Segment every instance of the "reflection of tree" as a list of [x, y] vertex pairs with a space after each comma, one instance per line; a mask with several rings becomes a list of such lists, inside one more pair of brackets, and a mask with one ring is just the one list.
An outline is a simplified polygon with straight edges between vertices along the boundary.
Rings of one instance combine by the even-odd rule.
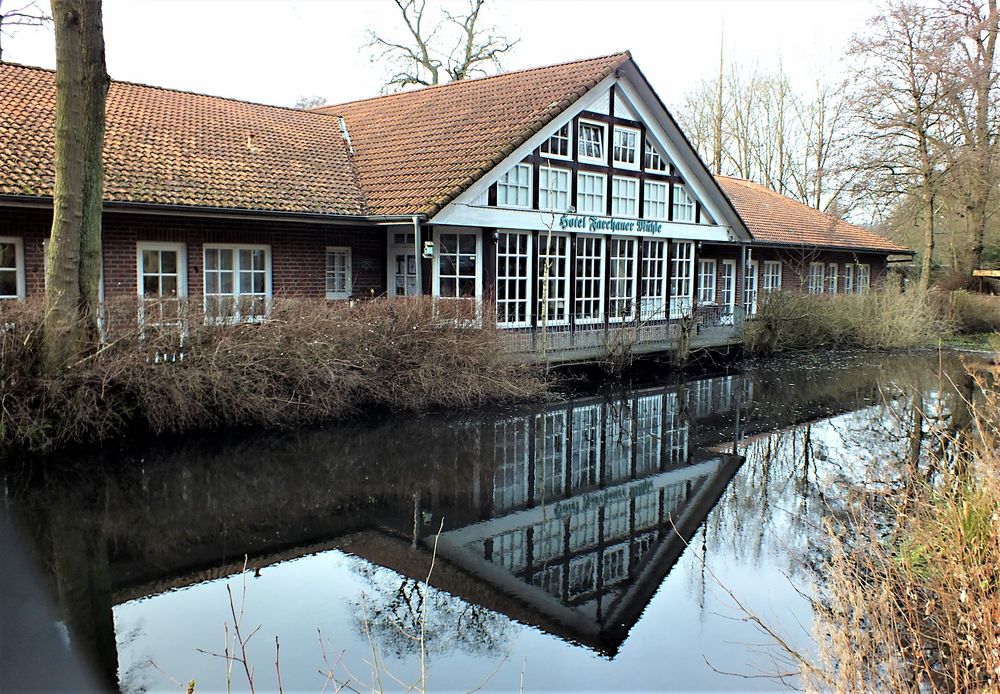
[[502, 656], [509, 652], [515, 629], [509, 618], [432, 587], [425, 588], [423, 582], [404, 577], [367, 562], [357, 562], [352, 569], [365, 579], [368, 586], [354, 612], [354, 621], [359, 634], [369, 633], [384, 656], [402, 657], [418, 654], [420, 650], [420, 634], [424, 634], [424, 645], [429, 658], [457, 652], [480, 656]]

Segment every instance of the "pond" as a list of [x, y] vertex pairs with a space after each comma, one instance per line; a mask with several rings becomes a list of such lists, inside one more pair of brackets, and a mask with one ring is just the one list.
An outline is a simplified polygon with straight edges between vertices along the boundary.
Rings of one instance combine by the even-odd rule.
[[[44, 473], [5, 473], [5, 503], [51, 587], [65, 635], [82, 652], [89, 653], [106, 679], [128, 692], [182, 689], [193, 679], [199, 692], [227, 689], [227, 652], [243, 655], [233, 640], [236, 615], [257, 690], [299, 691], [425, 688], [429, 691], [770, 690], [795, 683], [783, 654], [748, 616], [758, 616], [795, 648], [811, 650], [811, 601], [826, 515], [842, 508], [852, 489], [892, 470], [914, 451], [915, 407], [944, 418], [973, 388], [955, 356], [849, 354], [744, 364], [708, 377], [656, 380], [539, 405], [450, 416], [409, 417], [275, 434], [231, 433], [155, 443], [140, 452], [111, 451]], [[233, 662], [230, 677], [236, 691], [249, 688], [242, 663]]]

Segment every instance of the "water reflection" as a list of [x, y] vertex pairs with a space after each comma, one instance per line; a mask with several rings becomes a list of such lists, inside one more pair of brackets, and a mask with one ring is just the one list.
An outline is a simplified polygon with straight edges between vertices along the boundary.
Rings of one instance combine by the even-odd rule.
[[[113, 607], [239, 573], [246, 554], [254, 571], [293, 564], [293, 560], [337, 550], [359, 559], [336, 569], [341, 583], [358, 582], [365, 592], [350, 598], [355, 633], [370, 631], [391, 655], [412, 655], [417, 644], [405, 635], [424, 629], [429, 651], [487, 658], [511, 650], [517, 623], [530, 625], [574, 648], [583, 647], [613, 661], [697, 533], [700, 551], [747, 558], [760, 569], [768, 533], [781, 532], [784, 544], [813, 527], [838, 493], [836, 481], [862, 478], [864, 461], [844, 462], [830, 447], [829, 436], [813, 436], [812, 421], [855, 412], [844, 424], [874, 456], [893, 447], [895, 437], [912, 446], [914, 429], [889, 424], [884, 408], [955, 397], [955, 389], [936, 376], [928, 360], [864, 356], [838, 364], [796, 363], [583, 398], [547, 405], [458, 417], [426, 417], [267, 436], [233, 434], [160, 444], [138, 455], [113, 453], [57, 474], [7, 477], [8, 503], [49, 575], [64, 618], [77, 642], [113, 680], [118, 667]], [[430, 582], [440, 590], [424, 595], [418, 585], [429, 573], [435, 542], [438, 554]], [[423, 599], [434, 601], [429, 623], [417, 624]], [[870, 427], [880, 421], [886, 429], [876, 437]], [[118, 633], [124, 649], [133, 649], [124, 633]], [[303, 623], [296, 628], [312, 633], [315, 624]], [[296, 585], [308, 582], [301, 568]]]

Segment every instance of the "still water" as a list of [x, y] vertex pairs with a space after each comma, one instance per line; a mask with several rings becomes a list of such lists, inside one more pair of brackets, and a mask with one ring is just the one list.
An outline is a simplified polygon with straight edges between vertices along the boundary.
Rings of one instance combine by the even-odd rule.
[[[54, 473], [8, 473], [5, 502], [50, 582], [68, 637], [126, 692], [182, 689], [193, 679], [199, 692], [227, 689], [226, 649], [233, 651], [235, 611], [257, 691], [277, 690], [279, 673], [284, 691], [423, 687], [429, 691], [625, 691], [773, 689], [795, 684], [781, 653], [746, 617], [749, 610], [777, 629], [791, 646], [811, 649], [811, 604], [824, 515], [837, 512], [856, 486], [883, 479], [913, 450], [915, 406], [945, 416], [972, 385], [955, 357], [859, 354], [742, 366], [707, 378], [651, 382], [528, 407], [451, 416], [428, 416], [266, 435], [234, 434], [158, 443], [140, 452], [111, 452]], [[243, 666], [236, 662], [229, 676], [233, 690], [249, 688]]]

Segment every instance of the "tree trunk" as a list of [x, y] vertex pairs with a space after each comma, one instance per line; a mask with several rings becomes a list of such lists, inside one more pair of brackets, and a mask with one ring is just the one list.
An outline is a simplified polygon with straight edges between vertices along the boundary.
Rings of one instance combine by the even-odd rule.
[[922, 290], [927, 290], [930, 285], [934, 247], [934, 194], [931, 183], [925, 175], [922, 187], [922, 195], [925, 214], [923, 247], [921, 255], [921, 272], [918, 286]]
[[45, 364], [50, 374], [63, 368], [96, 334], [99, 311], [99, 290], [101, 267], [101, 214], [103, 191], [102, 153], [104, 133], [105, 103], [109, 80], [106, 73], [100, 0], [51, 0], [56, 38], [56, 105], [55, 180], [52, 229], [47, 254], [44, 328]]

